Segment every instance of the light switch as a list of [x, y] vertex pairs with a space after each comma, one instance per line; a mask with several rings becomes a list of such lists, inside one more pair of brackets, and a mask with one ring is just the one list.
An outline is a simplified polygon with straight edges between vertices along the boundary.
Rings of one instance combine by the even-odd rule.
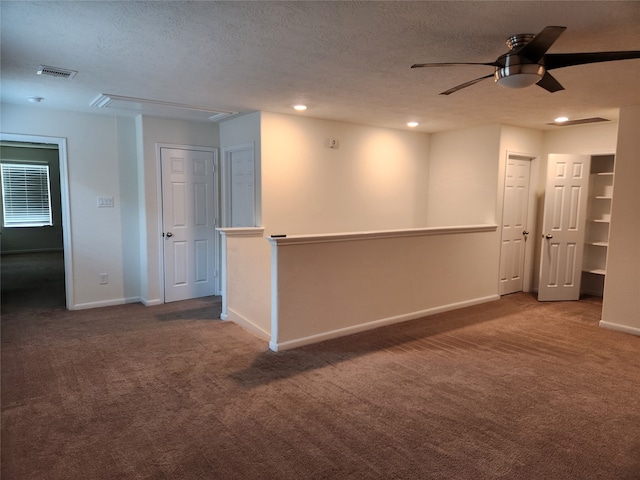
[[97, 205], [99, 208], [108, 207], [114, 207], [114, 197], [112, 196], [98, 196], [97, 199]]

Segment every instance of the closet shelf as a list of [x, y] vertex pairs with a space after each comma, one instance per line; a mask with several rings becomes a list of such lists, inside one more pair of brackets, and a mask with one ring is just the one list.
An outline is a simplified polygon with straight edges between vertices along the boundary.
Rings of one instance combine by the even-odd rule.
[[584, 269], [583, 271], [585, 272], [594, 274], [599, 275], [606, 275], [606, 273], [605, 269], [595, 268], [593, 269]]

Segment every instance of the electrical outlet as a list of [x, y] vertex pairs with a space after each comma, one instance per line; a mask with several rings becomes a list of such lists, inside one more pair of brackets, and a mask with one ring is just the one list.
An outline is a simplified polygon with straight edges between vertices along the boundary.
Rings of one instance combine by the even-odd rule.
[[106, 273], [101, 273], [99, 274], [100, 278], [100, 284], [108, 284], [108, 274]]

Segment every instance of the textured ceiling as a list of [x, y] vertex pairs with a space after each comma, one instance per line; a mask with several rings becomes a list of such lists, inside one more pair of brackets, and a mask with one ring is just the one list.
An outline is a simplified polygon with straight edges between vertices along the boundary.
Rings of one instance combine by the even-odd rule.
[[[515, 33], [536, 33], [549, 24], [569, 27], [552, 47], [550, 53], [621, 50], [640, 50], [640, 2], [589, 1], [551, 2], [512, 1], [348, 2], [335, 1], [249, 2], [115, 1], [1, 2], [1, 101], [25, 105], [29, 96], [45, 97], [43, 102], [32, 107], [111, 113], [115, 110], [93, 108], [89, 104], [102, 93], [242, 112], [259, 110], [292, 113], [291, 104], [306, 103], [310, 108], [301, 115], [402, 129], [408, 120], [420, 121], [419, 130], [431, 132], [500, 122], [542, 129], [560, 113], [575, 118], [600, 116], [616, 120], [618, 107], [640, 104], [640, 59], [570, 67], [552, 72], [567, 90], [551, 94], [536, 86], [520, 90], [504, 89], [490, 79], [446, 97], [437, 93], [477, 77], [492, 73], [492, 67], [476, 66], [410, 70], [412, 63], [433, 62], [490, 62], [508, 50], [503, 40]], [[79, 71], [72, 80], [35, 75], [40, 64]]]

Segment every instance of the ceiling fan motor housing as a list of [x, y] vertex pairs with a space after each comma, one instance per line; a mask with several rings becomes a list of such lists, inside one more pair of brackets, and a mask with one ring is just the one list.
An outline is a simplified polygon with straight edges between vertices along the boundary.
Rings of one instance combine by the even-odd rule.
[[540, 63], [535, 63], [528, 59], [517, 54], [517, 50], [530, 42], [536, 36], [533, 34], [518, 34], [507, 38], [506, 43], [510, 51], [499, 58], [497, 62], [500, 66], [496, 66], [494, 74], [494, 79], [499, 85], [509, 88], [523, 88], [535, 84], [543, 78], [546, 71], [544, 65]]
[[531, 41], [535, 36], [535, 34], [517, 34], [507, 38], [506, 43], [509, 49], [513, 51], [517, 48], [525, 45]]
[[504, 66], [496, 66], [494, 74], [494, 80], [500, 85], [509, 88], [523, 88], [535, 84], [543, 78], [546, 72], [545, 65], [538, 63], [534, 63], [516, 54], [506, 54], [502, 59], [504, 62]]

